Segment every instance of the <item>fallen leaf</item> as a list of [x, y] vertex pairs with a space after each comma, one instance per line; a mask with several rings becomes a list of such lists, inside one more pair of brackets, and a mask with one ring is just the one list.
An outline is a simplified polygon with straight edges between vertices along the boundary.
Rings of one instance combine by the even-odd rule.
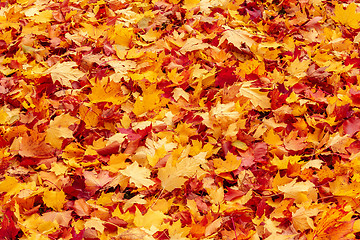
[[66, 211], [62, 212], [49, 212], [45, 213], [40, 217], [46, 221], [53, 222], [57, 222], [60, 226], [67, 227], [68, 227], [70, 222], [72, 218], [72, 214], [71, 216], [72, 211]]
[[46, 74], [50, 74], [52, 79], [54, 83], [57, 81], [62, 85], [66, 87], [72, 88], [72, 82], [75, 82], [85, 75], [85, 73], [77, 69], [78, 65], [74, 62], [61, 62], [63, 63], [58, 62], [53, 66], [45, 71], [44, 73]]
[[120, 173], [130, 178], [130, 182], [135, 184], [135, 186], [139, 188], [143, 186], [148, 187], [154, 184], [156, 184], [150, 179], [150, 175], [151, 173], [149, 169], [142, 167], [141, 168], [137, 162], [135, 162], [125, 168], [124, 170], [120, 170]]
[[335, 3], [335, 8], [334, 12], [335, 16], [332, 16], [333, 19], [338, 22], [344, 25], [350, 26], [352, 28], [357, 29], [359, 28], [360, 14], [356, 12], [357, 5], [354, 3], [350, 3], [344, 10], [343, 5], [337, 3], [336, 5]]
[[52, 191], [46, 190], [44, 193], [43, 197], [43, 201], [44, 203], [47, 207], [52, 208], [56, 211], [61, 211], [65, 202], [66, 196], [64, 192], [62, 191]]
[[243, 96], [249, 99], [254, 106], [257, 107], [259, 106], [260, 108], [265, 109], [270, 108], [271, 104], [270, 103], [270, 98], [268, 97], [267, 96], [268, 93], [258, 88], [254, 88], [250, 87], [251, 83], [249, 82], [245, 83], [241, 86], [241, 87], [238, 94], [235, 96]]
[[238, 29], [236, 30], [229, 30], [225, 31], [219, 41], [219, 45], [220, 45], [226, 40], [230, 43], [231, 43], [237, 48], [240, 50], [242, 50], [242, 44], [244, 44], [248, 46], [250, 49], [256, 42], [251, 38], [252, 36], [253, 35], [244, 30]]

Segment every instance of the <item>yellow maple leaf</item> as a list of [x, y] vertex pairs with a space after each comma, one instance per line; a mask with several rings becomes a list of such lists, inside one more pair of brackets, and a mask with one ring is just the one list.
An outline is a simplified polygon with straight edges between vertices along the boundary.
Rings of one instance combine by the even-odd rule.
[[188, 141], [189, 137], [190, 137], [197, 134], [197, 132], [195, 129], [191, 128], [191, 124], [184, 123], [180, 123], [175, 130], [175, 132], [178, 134], [175, 136], [175, 140], [179, 142], [180, 144], [184, 144], [188, 143]]
[[200, 39], [194, 38], [189, 38], [179, 51], [183, 54], [187, 53], [185, 52], [190, 52], [192, 51], [206, 49], [204, 48], [210, 47], [210, 45], [206, 43], [202, 43], [204, 42]]
[[332, 19], [344, 25], [348, 26], [352, 28], [357, 29], [359, 28], [360, 14], [356, 12], [357, 4], [353, 2], [352, 3], [348, 5], [346, 9], [343, 8], [343, 5], [336, 3], [334, 12], [335, 16], [331, 17], [334, 18]]
[[226, 40], [230, 43], [231, 43], [237, 48], [241, 50], [242, 48], [242, 44], [245, 43], [250, 49], [256, 42], [250, 37], [254, 36], [248, 32], [244, 30], [238, 29], [234, 30], [229, 30], [225, 31], [219, 41], [219, 45], [220, 45]]
[[279, 170], [283, 169], [287, 169], [289, 161], [289, 159], [287, 158], [282, 159], [282, 160], [280, 159], [275, 155], [273, 159], [270, 160], [271, 164], [272, 164], [278, 167]]
[[116, 24], [113, 30], [113, 34], [111, 34], [109, 35], [111, 40], [114, 40], [116, 44], [128, 48], [131, 41], [132, 37], [134, 33], [132, 28], [127, 28], [125, 27], [121, 24]]
[[51, 168], [50, 171], [54, 172], [56, 176], [62, 175], [66, 173], [68, 168], [68, 167], [61, 163], [60, 163], [55, 162], [51, 164]]
[[120, 173], [130, 178], [130, 182], [135, 184], [135, 186], [139, 188], [143, 186], [148, 187], [154, 184], [154, 183], [150, 178], [151, 171], [148, 169], [144, 167], [140, 167], [138, 163], [136, 162], [134, 162], [134, 163], [128, 166], [127, 167], [126, 169], [122, 170], [120, 170]]
[[71, 82], [76, 81], [80, 78], [85, 75], [85, 73], [77, 69], [76, 70], [77, 64], [74, 62], [64, 62], [62, 63], [57, 63], [53, 66], [45, 71], [44, 73], [46, 74], [50, 74], [54, 83], [57, 81], [62, 85], [67, 87], [72, 88]]
[[141, 35], [140, 33], [140, 36], [147, 42], [152, 42], [156, 40], [161, 36], [161, 32], [155, 31], [152, 29], [151, 29], [145, 34]]
[[80, 120], [67, 114], [63, 114], [54, 118], [55, 119], [51, 121], [47, 130], [47, 134], [45, 140], [45, 141], [49, 143], [54, 147], [58, 148], [59, 149], [61, 148], [63, 139], [68, 138], [72, 138], [73, 136], [73, 131], [69, 129], [69, 125], [70, 126], [75, 123], [80, 121]]
[[152, 71], [146, 71], [141, 73], [137, 73], [129, 74], [129, 76], [135, 81], [140, 81], [144, 79], [147, 79], [149, 82], [154, 83], [157, 81], [158, 77], [158, 72]]
[[164, 168], [160, 168], [158, 172], [158, 177], [161, 181], [161, 182], [163, 189], [170, 192], [177, 188], [179, 188], [185, 183], [187, 179], [182, 176], [179, 176], [177, 170], [177, 168], [167, 163], [165, 167]]
[[46, 10], [39, 12], [39, 13], [32, 17], [31, 16], [31, 20], [32, 20], [37, 23], [46, 23], [51, 21], [53, 17], [53, 11], [51, 10]]
[[271, 108], [270, 99], [269, 97], [267, 97], [268, 92], [261, 91], [261, 89], [260, 88], [256, 88], [250, 87], [251, 83], [252, 82], [245, 82], [241, 87], [238, 94], [235, 96], [243, 96], [251, 100], [249, 101], [256, 107], [258, 106], [263, 109]]
[[20, 109], [18, 108], [11, 110], [6, 106], [2, 106], [4, 107], [0, 107], [0, 124], [11, 124], [19, 119], [20, 115]]
[[104, 77], [101, 81], [97, 81], [91, 89], [92, 91], [93, 92], [88, 95], [90, 101], [93, 103], [106, 102], [110, 102], [114, 104], [118, 104], [118, 105], [124, 102], [128, 99], [128, 96], [123, 96], [121, 88], [121, 84], [113, 82], [114, 81], [109, 81], [105, 78]]
[[[97, 39], [107, 34], [109, 30], [109, 26], [105, 25], [100, 25], [94, 26], [93, 24], [82, 22], [81, 24], [82, 26], [81, 30], [82, 34], [94, 39]], [[110, 36], [112, 36], [111, 34]]]
[[235, 170], [239, 167], [241, 163], [241, 159], [239, 159], [233, 154], [229, 152], [228, 152], [225, 158], [227, 160], [223, 161], [223, 160], [219, 158], [215, 158], [214, 161], [215, 173], [217, 174], [234, 171]]
[[85, 225], [84, 223], [85, 228], [90, 228], [88, 229], [92, 228], [100, 232], [103, 232], [105, 228], [103, 224], [104, 222], [104, 221], [96, 217], [93, 217], [91, 218], [87, 220], [86, 219]]
[[121, 169], [125, 169], [127, 165], [127, 164], [125, 161], [129, 155], [128, 154], [124, 154], [120, 153], [121, 154], [112, 154], [108, 163], [108, 166], [103, 166], [102, 169], [107, 170], [111, 172], [116, 173]]
[[79, 114], [81, 119], [85, 122], [87, 126], [92, 127], [96, 127], [99, 121], [98, 122], [98, 117], [101, 113], [100, 109], [99, 109], [96, 107], [89, 108], [84, 105], [81, 105], [79, 108]]
[[330, 188], [331, 192], [334, 196], [342, 196], [355, 197], [359, 195], [360, 191], [359, 187], [360, 185], [358, 182], [348, 183], [348, 179], [345, 177], [341, 176], [337, 176], [335, 180], [335, 181], [329, 183]]
[[245, 78], [246, 75], [251, 74], [254, 70], [258, 68], [261, 63], [258, 61], [254, 59], [250, 59], [252, 60], [248, 60], [243, 63], [239, 63], [239, 68], [238, 66], [236, 70], [239, 72], [240, 77]]
[[42, 217], [37, 214], [33, 214], [29, 217], [24, 220], [21, 224], [21, 225], [27, 229], [27, 234], [26, 239], [35, 240], [44, 240], [49, 238], [44, 238], [42, 234], [48, 234], [54, 232], [59, 228], [59, 224], [55, 221], [50, 221], [46, 220]]
[[280, 186], [278, 186], [279, 191], [284, 193], [284, 197], [287, 198], [294, 198], [296, 203], [301, 204], [299, 203], [306, 202], [316, 200], [317, 196], [317, 195], [314, 184], [308, 180], [304, 182], [298, 182], [295, 178], [293, 181], [284, 185]]
[[170, 209], [172, 205], [173, 207], [173, 201], [176, 199], [174, 198], [167, 200], [163, 198], [157, 199], [154, 195], [153, 202], [151, 209], [155, 211], [160, 211], [164, 213], [165, 215]]
[[134, 103], [133, 113], [138, 116], [156, 108], [159, 104], [160, 102], [160, 96], [159, 96], [162, 92], [161, 90], [157, 90], [155, 84], [152, 84], [152, 85], [145, 89], [143, 93], [143, 97], [138, 97], [136, 100], [135, 105]]
[[297, 209], [297, 211], [292, 215], [292, 219], [295, 229], [302, 232], [308, 229], [313, 229], [315, 228], [314, 223], [311, 217], [317, 216], [319, 212], [319, 210], [314, 208], [306, 209], [302, 206], [301, 208]]
[[200, 167], [201, 165], [206, 163], [206, 152], [202, 152], [191, 158], [183, 158], [177, 162], [169, 160], [164, 168], [160, 168], [158, 173], [158, 177], [161, 181], [162, 186], [165, 190], [170, 191], [174, 190], [175, 188], [179, 188], [188, 180], [184, 177], [192, 177], [196, 174], [199, 178], [204, 171]]
[[200, 1], [201, 0], [184, 0], [184, 3], [183, 8], [184, 8], [188, 10], [190, 10], [195, 7], [199, 5]]
[[19, 185], [20, 186], [16, 178], [5, 175], [5, 181], [4, 179], [1, 183], [0, 181], [0, 192], [6, 192], [7, 195], [12, 195], [17, 193], [22, 189], [19, 189]]
[[272, 128], [268, 131], [267, 132], [264, 137], [265, 142], [269, 144], [270, 145], [274, 146], [278, 146], [282, 144], [283, 143], [280, 137], [277, 133], [276, 134]]
[[63, 191], [53, 191], [45, 190], [43, 197], [43, 201], [46, 206], [50, 208], [52, 208], [57, 211], [61, 211], [62, 208], [65, 202], [66, 195], [65, 194]]
[[297, 57], [293, 62], [291, 62], [287, 68], [288, 73], [292, 76], [299, 78], [305, 77], [307, 74], [307, 69], [308, 69], [311, 62], [310, 60], [304, 60], [300, 61]]
[[111, 193], [106, 193], [102, 192], [102, 194], [97, 198], [96, 203], [98, 205], [104, 206], [113, 204], [113, 201], [112, 196], [115, 194]]
[[291, 164], [295, 164], [295, 163], [299, 164], [300, 159], [301, 161], [301, 156], [297, 155], [290, 156], [286, 156], [284, 155], [282, 160], [280, 159], [275, 155], [273, 159], [270, 160], [270, 161], [272, 164], [277, 166], [279, 170], [282, 169], [287, 169], [289, 163]]
[[200, 141], [196, 140], [192, 140], [192, 147], [190, 149], [189, 155], [194, 156], [202, 152], [206, 152], [206, 158], [208, 158], [213, 154], [214, 154], [216, 150], [213, 150], [214, 147], [215, 146], [210, 143], [206, 143], [203, 147], [202, 145], [203, 145]]
[[140, 211], [137, 209], [136, 209], [134, 221], [135, 226], [139, 227], [143, 227], [147, 229], [149, 229], [153, 227], [159, 228], [163, 222], [166, 217], [166, 215], [160, 211], [155, 211], [151, 209], [148, 210], [146, 214], [142, 215]]

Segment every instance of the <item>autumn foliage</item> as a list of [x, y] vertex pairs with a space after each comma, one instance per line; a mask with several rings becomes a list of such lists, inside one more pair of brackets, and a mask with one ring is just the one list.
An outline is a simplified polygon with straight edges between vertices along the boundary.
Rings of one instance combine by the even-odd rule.
[[360, 5], [351, 1], [293, 0], [138, 0], [0, 0], [0, 239], [73, 239], [77, 240], [138, 239], [263, 239], [274, 240], [297, 239], [302, 240], [351, 239], [360, 238], [360, 58], [359, 54], [360, 32]]

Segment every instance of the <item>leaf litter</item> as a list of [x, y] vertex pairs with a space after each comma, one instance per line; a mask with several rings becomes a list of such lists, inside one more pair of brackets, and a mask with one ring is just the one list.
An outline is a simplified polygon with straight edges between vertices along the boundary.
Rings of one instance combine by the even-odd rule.
[[91, 1], [14, 0], [0, 2], [0, 191], [1, 239], [250, 239], [360, 239], [359, 199], [360, 177], [360, 141], [359, 34], [360, 11], [358, 3], [350, 1], [324, 1], [320, 0], [286, 1], [158, 0], [130, 1], [100, 0]]

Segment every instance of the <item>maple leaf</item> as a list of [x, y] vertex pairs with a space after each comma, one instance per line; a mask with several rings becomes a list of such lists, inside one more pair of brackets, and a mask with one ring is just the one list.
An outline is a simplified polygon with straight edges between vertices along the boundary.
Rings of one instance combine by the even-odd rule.
[[126, 167], [126, 169], [118, 171], [122, 174], [129, 177], [130, 178], [130, 182], [135, 184], [135, 186], [139, 188], [143, 186], [148, 187], [156, 183], [150, 179], [150, 176], [151, 172], [149, 169], [142, 167], [141, 168], [137, 162], [135, 162], [130, 165]]
[[93, 171], [84, 171], [83, 175], [85, 179], [85, 183], [89, 190], [94, 191], [94, 192], [106, 186], [113, 178], [109, 176], [109, 172], [105, 171], [101, 171], [98, 173], [97, 173]]
[[227, 160], [223, 161], [222, 159], [214, 159], [214, 161], [215, 173], [217, 174], [234, 171], [235, 170], [240, 166], [241, 162], [241, 160], [236, 157], [236, 156], [229, 152], [228, 152], [225, 158]]
[[185, 158], [180, 160], [174, 167], [172, 161], [168, 161], [165, 167], [159, 169], [158, 173], [158, 177], [161, 181], [161, 184], [166, 191], [172, 191], [177, 188], [181, 187], [186, 181], [186, 177], [191, 177], [195, 174], [201, 175], [203, 172], [200, 166], [206, 162], [206, 152], [202, 152], [192, 158]]
[[66, 173], [68, 169], [68, 167], [60, 163], [56, 163], [56, 162], [51, 164], [51, 168], [50, 171], [54, 172], [56, 176], [62, 175]]
[[[319, 219], [316, 223], [316, 227], [314, 231], [311, 235], [320, 239], [348, 239], [344, 237], [352, 231], [354, 221], [345, 221], [341, 220], [349, 213], [343, 209], [336, 207], [338, 208], [331, 208], [326, 211], [324, 211]], [[334, 238], [331, 237], [334, 236]]]
[[114, 81], [107, 81], [105, 78], [101, 81], [97, 81], [92, 88], [91, 87], [92, 91], [88, 96], [91, 102], [93, 103], [106, 102], [110, 102], [116, 104], [120, 104], [126, 101], [128, 98], [127, 96], [123, 96], [121, 88], [121, 84], [113, 82]]
[[45, 205], [57, 211], [61, 211], [62, 208], [65, 202], [66, 195], [65, 194], [63, 191], [52, 191], [46, 190], [44, 193], [43, 197], [43, 201]]
[[142, 229], [140, 228], [132, 228], [123, 232], [116, 236], [116, 239], [123, 240], [138, 239], [142, 239], [149, 240], [154, 238], [148, 233]]
[[296, 182], [295, 178], [293, 181], [282, 186], [278, 186], [279, 191], [286, 193], [284, 194], [285, 198], [294, 198], [296, 202], [302, 202], [311, 201], [313, 197], [314, 198], [317, 198], [316, 193], [314, 193], [314, 189], [315, 185], [309, 181], [303, 182]]
[[110, 35], [111, 37], [115, 42], [117, 44], [124, 47], [129, 47], [129, 45], [132, 39], [132, 36], [134, 33], [132, 28], [129, 28], [125, 27], [121, 24], [117, 24], [114, 29], [113, 32], [114, 33]]
[[360, 136], [359, 109], [360, 103], [359, 70], [360, 15], [357, 2], [351, 1], [330, 2], [318, 0], [300, 1], [267, 1], [265, 9], [261, 1], [190, 0], [148, 1], [93, 1], [89, 8], [86, 1], [41, 1], [12, 0], [0, 2], [0, 174], [0, 203], [3, 207], [0, 239], [165, 239], [292, 239], [296, 238], [321, 239], [355, 239], [360, 231], [357, 204], [360, 186]]
[[357, 5], [353, 2], [346, 7], [346, 9], [343, 8], [343, 5], [336, 3], [334, 12], [335, 16], [332, 16], [333, 19], [338, 22], [344, 25], [346, 25], [352, 28], [357, 29], [359, 28], [360, 14], [356, 12]]
[[163, 213], [159, 211], [154, 211], [151, 209], [150, 209], [143, 215], [137, 208], [136, 210], [134, 220], [134, 222], [135, 226], [139, 227], [143, 227], [147, 229], [149, 229], [153, 227], [155, 228], [159, 228], [164, 221], [164, 220], [167, 216]]
[[62, 212], [49, 212], [45, 213], [40, 217], [46, 221], [50, 222], [54, 222], [56, 221], [60, 226], [67, 227], [69, 226], [69, 222], [71, 221], [72, 217], [71, 215], [72, 211], [66, 211]]
[[305, 77], [307, 75], [307, 71], [311, 62], [310, 60], [304, 60], [300, 61], [297, 57], [293, 62], [290, 63], [287, 69], [288, 73], [292, 76], [299, 78]]
[[6, 106], [4, 106], [0, 108], [0, 124], [11, 124], [15, 122], [19, 119], [20, 115], [20, 109], [15, 109], [11, 110]]
[[243, 84], [242, 85], [239, 91], [239, 93], [235, 96], [243, 96], [250, 99], [251, 103], [256, 107], [258, 106], [263, 109], [265, 109], [270, 108], [271, 104], [270, 103], [270, 98], [267, 97], [267, 92], [261, 91], [261, 89], [257, 88], [253, 88], [249, 86], [251, 86], [251, 82], [247, 82]]
[[292, 216], [292, 220], [295, 228], [296, 229], [302, 232], [308, 229], [313, 229], [315, 228], [313, 220], [311, 217], [317, 216], [319, 212], [319, 210], [317, 209], [306, 209], [303, 207], [302, 207], [298, 209], [297, 210]]
[[75, 213], [81, 217], [82, 216], [88, 216], [90, 213], [90, 207], [83, 198], [75, 200], [73, 208], [74, 208]]
[[192, 51], [206, 49], [204, 48], [210, 47], [210, 45], [206, 43], [203, 43], [203, 41], [199, 39], [195, 38], [189, 38], [179, 51], [183, 54], [187, 52], [191, 52]]
[[125, 161], [128, 157], [130, 155], [126, 154], [118, 154], [116, 155], [114, 154], [110, 156], [110, 159], [108, 163], [108, 166], [103, 167], [104, 170], [108, 170], [111, 172], [115, 173], [119, 171], [120, 169], [124, 169], [127, 167], [127, 163]]
[[304, 149], [307, 145], [306, 141], [305, 143], [305, 138], [300, 138], [296, 139], [296, 136], [298, 136], [298, 134], [296, 131], [292, 131], [289, 135], [288, 134], [284, 140], [284, 144], [285, 148], [289, 150], [298, 151]]
[[134, 105], [134, 106], [133, 110], [134, 114], [138, 116], [147, 112], [148, 111], [152, 110], [158, 106], [160, 104], [161, 100], [159, 96], [162, 92], [161, 90], [157, 90], [155, 85], [152, 85], [144, 91], [143, 96], [144, 97], [138, 97]]
[[177, 188], [179, 188], [188, 180], [182, 176], [179, 176], [178, 172], [177, 174], [177, 168], [172, 166], [170, 165], [172, 164], [165, 164], [167, 165], [163, 168], [159, 169], [158, 176], [158, 177], [161, 181], [161, 184], [164, 189], [170, 192]]
[[19, 229], [16, 225], [15, 221], [14, 220], [14, 214], [11, 210], [7, 209], [5, 212], [1, 225], [0, 232], [0, 238], [3, 239], [7, 240], [16, 239], [16, 237], [19, 231]]
[[45, 140], [53, 146], [59, 149], [61, 148], [63, 139], [68, 138], [73, 138], [73, 131], [69, 129], [69, 125], [70, 126], [80, 121], [76, 118], [68, 114], [63, 114], [61, 115], [56, 117], [50, 122], [49, 127], [47, 130], [47, 134]]
[[96, 217], [92, 217], [92, 218], [87, 220], [84, 225], [85, 228], [93, 228], [98, 231], [101, 232], [103, 232], [105, 228], [104, 225], [104, 221]]
[[232, 30], [226, 30], [223, 34], [219, 41], [219, 45], [220, 45], [226, 40], [230, 43], [231, 43], [237, 48], [241, 50], [242, 48], [242, 44], [246, 44], [250, 49], [256, 42], [250, 37], [254, 36], [247, 31], [239, 29], [235, 30], [230, 29]]
[[352, 117], [352, 118], [345, 120], [343, 124], [344, 132], [344, 133], [349, 135], [352, 136], [357, 132], [360, 131], [360, 118], [356, 117]]
[[62, 63], [57, 63], [53, 66], [45, 71], [44, 73], [46, 74], [50, 74], [54, 83], [57, 81], [62, 85], [67, 87], [72, 88], [72, 82], [77, 81], [86, 74], [75, 68], [73, 67], [78, 67], [76, 63], [74, 62], [64, 62]]
[[45, 158], [50, 157], [54, 154], [54, 149], [45, 142], [46, 138], [44, 134], [33, 131], [30, 131], [30, 136], [26, 135], [23, 136], [15, 140], [10, 147], [13, 152], [17, 152], [20, 156], [26, 157], [41, 158]]
[[223, 87], [226, 85], [230, 85], [234, 83], [238, 80], [238, 76], [235, 75], [234, 70], [233, 68], [224, 68], [219, 71], [221, 72], [218, 72], [215, 82], [215, 86]]

